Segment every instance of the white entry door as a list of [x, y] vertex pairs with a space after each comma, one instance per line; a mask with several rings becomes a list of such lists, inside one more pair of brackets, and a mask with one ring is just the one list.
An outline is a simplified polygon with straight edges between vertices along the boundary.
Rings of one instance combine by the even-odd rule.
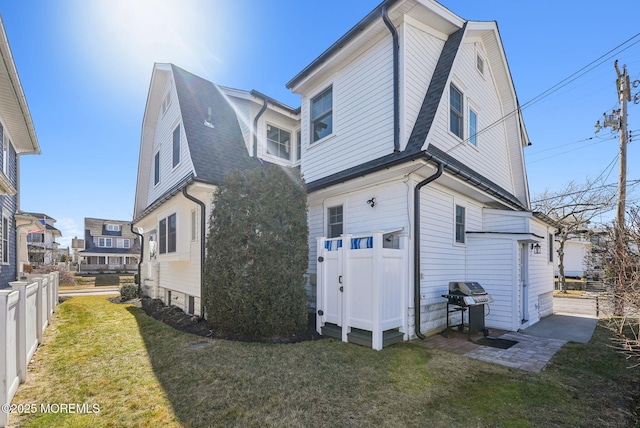
[[529, 313], [528, 309], [529, 303], [529, 286], [528, 265], [529, 243], [520, 243], [520, 252], [519, 275], [520, 279], [519, 283], [520, 305], [520, 324], [524, 324], [528, 322], [529, 318]]

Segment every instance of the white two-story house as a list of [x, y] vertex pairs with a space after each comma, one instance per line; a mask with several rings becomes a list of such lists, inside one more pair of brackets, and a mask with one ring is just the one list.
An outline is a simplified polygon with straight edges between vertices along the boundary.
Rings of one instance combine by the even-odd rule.
[[287, 166], [299, 165], [299, 110], [287, 106], [256, 91], [243, 91], [219, 86], [171, 64], [155, 64], [153, 71], [143, 122], [134, 210], [134, 226], [143, 237], [141, 273], [141, 283], [143, 292], [168, 304], [177, 306], [191, 314], [202, 315], [202, 273], [205, 243], [213, 193], [230, 171], [259, 167], [266, 162]]
[[[402, 315], [394, 326], [408, 338], [441, 331], [447, 324], [446, 299], [449, 281], [477, 281], [495, 299], [486, 318], [487, 326], [509, 330], [525, 328], [552, 312], [554, 226], [531, 210], [523, 150], [530, 144], [496, 22], [466, 21], [433, 0], [386, 0], [288, 82], [287, 87], [301, 95], [301, 169], [308, 187], [311, 287], [317, 287], [318, 323], [349, 323], [342, 306], [350, 289], [342, 273], [338, 281], [313, 284], [322, 259], [317, 250], [317, 238], [337, 238], [343, 234], [367, 237], [374, 231], [385, 231], [385, 246], [405, 249], [402, 273], [393, 284], [401, 298], [393, 301]], [[368, 288], [359, 296], [349, 295], [354, 302], [369, 301]], [[375, 311], [390, 310], [382, 301]], [[327, 292], [327, 287], [339, 287], [339, 293]]]

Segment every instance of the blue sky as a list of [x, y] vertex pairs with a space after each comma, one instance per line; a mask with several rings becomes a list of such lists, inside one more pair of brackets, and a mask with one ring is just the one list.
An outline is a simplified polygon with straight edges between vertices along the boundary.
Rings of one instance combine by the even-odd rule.
[[[132, 216], [142, 119], [153, 62], [170, 62], [216, 83], [245, 90], [255, 89], [294, 107], [300, 106], [299, 98], [284, 87], [288, 81], [379, 4], [380, 0], [59, 0], [0, 0], [0, 10], [43, 154], [21, 157], [21, 210], [43, 212], [55, 218], [63, 236], [61, 244], [66, 247], [74, 236], [83, 237], [83, 217], [130, 220]], [[627, 65], [632, 80], [640, 78], [640, 41], [636, 0], [623, 0], [610, 4], [588, 0], [578, 2], [539, 0], [530, 3], [510, 0], [441, 0], [441, 4], [466, 20], [497, 20], [527, 129], [533, 145], [525, 150], [530, 188], [533, 196], [547, 189], [558, 190], [571, 180], [578, 182], [604, 174], [614, 184], [618, 175], [618, 137], [607, 129], [595, 136], [594, 125], [604, 112], [618, 107], [613, 60]], [[628, 149], [628, 180], [639, 179], [640, 105], [629, 106], [629, 128], [637, 136]], [[581, 71], [560, 88], [541, 98], [536, 98], [612, 50], [597, 67]], [[628, 202], [638, 202], [633, 191]]]

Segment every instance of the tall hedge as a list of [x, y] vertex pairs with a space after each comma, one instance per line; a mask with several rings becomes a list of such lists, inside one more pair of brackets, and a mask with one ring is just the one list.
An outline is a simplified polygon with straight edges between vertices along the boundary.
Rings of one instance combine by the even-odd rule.
[[308, 262], [308, 232], [306, 212], [306, 190], [298, 170], [270, 165], [247, 171], [235, 172], [228, 175], [214, 197], [208, 238], [205, 271], [205, 302], [208, 321], [214, 330], [235, 335], [255, 337], [268, 337], [287, 336], [305, 329], [307, 320], [305, 283], [304, 276]]

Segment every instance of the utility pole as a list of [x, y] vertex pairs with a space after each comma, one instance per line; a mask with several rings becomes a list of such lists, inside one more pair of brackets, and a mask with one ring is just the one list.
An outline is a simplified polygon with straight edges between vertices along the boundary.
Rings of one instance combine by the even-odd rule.
[[[614, 64], [617, 75], [616, 86], [621, 107], [620, 109], [609, 114], [604, 113], [604, 127], [611, 127], [614, 131], [618, 129], [619, 133], [620, 155], [620, 170], [618, 188], [618, 195], [616, 216], [614, 234], [615, 244], [615, 257], [618, 258], [619, 263], [615, 287], [614, 304], [614, 315], [619, 316], [623, 316], [624, 308], [622, 296], [624, 292], [626, 281], [625, 250], [625, 220], [626, 198], [627, 154], [627, 144], [628, 140], [627, 123], [627, 102], [631, 100], [630, 79], [626, 69], [626, 65], [623, 65], [623, 69], [621, 73], [618, 64], [617, 59]], [[601, 129], [599, 120], [596, 124], [596, 133]]]

